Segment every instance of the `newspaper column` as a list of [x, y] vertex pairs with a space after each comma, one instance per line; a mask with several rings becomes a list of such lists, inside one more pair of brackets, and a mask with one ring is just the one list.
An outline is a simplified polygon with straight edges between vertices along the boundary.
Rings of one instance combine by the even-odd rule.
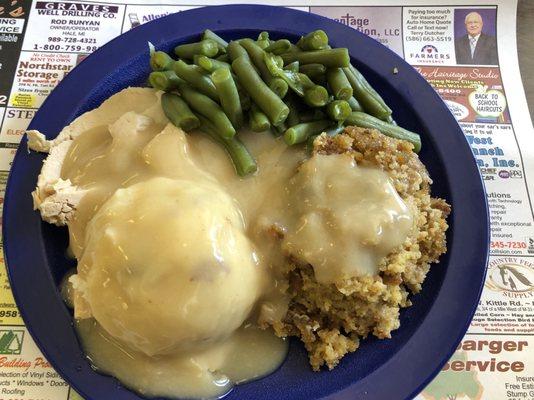
[[[125, 5], [79, 2], [12, 0], [11, 3], [21, 7], [9, 9], [14, 15], [0, 15], [0, 57], [2, 75], [11, 79], [0, 79], [0, 115], [3, 119], [0, 131], [0, 184], [2, 199], [6, 178], [14, 153], [23, 134], [34, 115], [49, 94], [66, 75], [89, 54], [121, 33]], [[0, 298], [0, 400], [64, 400], [78, 398], [76, 393], [64, 382], [42, 355], [25, 328], [16, 308], [5, 272], [2, 259]]]
[[466, 398], [473, 399], [499, 399], [534, 398], [533, 384], [534, 322], [532, 310], [534, 305], [534, 265], [530, 256], [534, 255], [534, 242], [533, 215], [527, 189], [525, 169], [507, 104], [506, 94], [499, 65], [496, 35], [497, 8], [493, 6], [457, 7], [403, 7], [403, 16], [405, 57], [441, 96], [458, 121], [472, 150], [486, 187], [491, 225], [491, 254], [485, 286], [477, 312], [467, 333], [454, 355], [434, 381], [418, 397], [429, 400]]

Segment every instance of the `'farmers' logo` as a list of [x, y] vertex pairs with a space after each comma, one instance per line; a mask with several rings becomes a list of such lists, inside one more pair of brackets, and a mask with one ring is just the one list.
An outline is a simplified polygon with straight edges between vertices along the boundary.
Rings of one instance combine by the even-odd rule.
[[438, 53], [438, 49], [435, 46], [431, 45], [426, 45], [422, 47], [421, 52], [422, 53], [430, 54], [437, 53]]
[[22, 343], [23, 343], [24, 331], [20, 330], [0, 330], [0, 354], [18, 355], [21, 353]]
[[428, 44], [423, 46], [419, 52], [409, 53], [410, 58], [425, 60], [435, 60], [430, 63], [441, 63], [446, 60], [450, 60], [450, 54], [446, 52], [440, 52], [437, 47], [433, 45]]
[[486, 281], [485, 286], [490, 289], [495, 291], [502, 292], [510, 297], [529, 297], [533, 295], [534, 289], [534, 272], [528, 267], [523, 265], [511, 263], [501, 264], [493, 265], [488, 268], [488, 278]]

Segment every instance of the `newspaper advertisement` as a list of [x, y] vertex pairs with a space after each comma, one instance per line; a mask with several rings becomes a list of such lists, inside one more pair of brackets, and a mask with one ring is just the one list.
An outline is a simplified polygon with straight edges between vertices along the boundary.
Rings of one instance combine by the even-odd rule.
[[[340, 1], [295, 0], [267, 2], [325, 16], [366, 34], [391, 49], [413, 66], [437, 91], [457, 119], [471, 148], [485, 184], [491, 223], [490, 257], [485, 285], [477, 312], [467, 333], [452, 357], [439, 374], [415, 399], [420, 400], [497, 400], [534, 399], [534, 220], [532, 196], [534, 192], [534, 134], [519, 73], [516, 44], [516, 1], [498, 0], [451, 0], [445, 6], [437, 0], [353, 0], [348, 3]], [[69, 1], [57, 0], [10, 0], [0, 4], [0, 193], [2, 201], [10, 165], [22, 135], [41, 104], [58, 83], [89, 54], [120, 34], [161, 17], [208, 4], [204, 0], [166, 3], [162, 0]], [[27, 331], [16, 307], [2, 258], [0, 269], [0, 400], [64, 400], [80, 398], [61, 378], [41, 354]], [[470, 43], [469, 33], [479, 28], [478, 42]], [[232, 3], [228, 1], [210, 1], [209, 5]]]

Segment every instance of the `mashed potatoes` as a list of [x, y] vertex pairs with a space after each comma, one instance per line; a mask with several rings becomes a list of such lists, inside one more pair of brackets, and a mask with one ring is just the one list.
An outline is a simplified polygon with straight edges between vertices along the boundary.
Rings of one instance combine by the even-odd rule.
[[86, 246], [78, 267], [78, 279], [85, 282], [83, 295], [94, 317], [108, 333], [137, 350], [149, 355], [165, 354], [226, 338], [241, 326], [249, 314], [261, 290], [261, 272], [257, 265], [251, 244], [244, 234], [243, 221], [232, 199], [216, 185], [165, 178], [154, 178], [117, 191], [104, 204], [90, 222], [86, 234]]

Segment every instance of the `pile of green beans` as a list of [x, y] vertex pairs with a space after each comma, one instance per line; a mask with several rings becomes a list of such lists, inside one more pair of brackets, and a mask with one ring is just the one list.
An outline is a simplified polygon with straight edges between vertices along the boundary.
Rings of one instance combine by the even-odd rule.
[[255, 160], [238, 137], [238, 132], [248, 120], [249, 129], [255, 132], [271, 131], [275, 136], [282, 135], [288, 145], [303, 143], [312, 144], [315, 137], [324, 132], [328, 135], [341, 134], [346, 125], [377, 129], [385, 135], [412, 143], [415, 153], [421, 149], [420, 136], [398, 126], [392, 118], [392, 111], [359, 71], [352, 65], [347, 48], [331, 48], [326, 32], [319, 30], [313, 31], [293, 43], [286, 39], [272, 40], [267, 32], [261, 32], [257, 39], [244, 38], [228, 42], [210, 30], [205, 30], [198, 42], [181, 44], [175, 47], [173, 56], [157, 50], [150, 44], [150, 66], [152, 71], [147, 79], [150, 86], [166, 92], [162, 97], [162, 109], [172, 123], [186, 132], [199, 129], [224, 148], [231, 158], [237, 173], [243, 177], [258, 170]]

